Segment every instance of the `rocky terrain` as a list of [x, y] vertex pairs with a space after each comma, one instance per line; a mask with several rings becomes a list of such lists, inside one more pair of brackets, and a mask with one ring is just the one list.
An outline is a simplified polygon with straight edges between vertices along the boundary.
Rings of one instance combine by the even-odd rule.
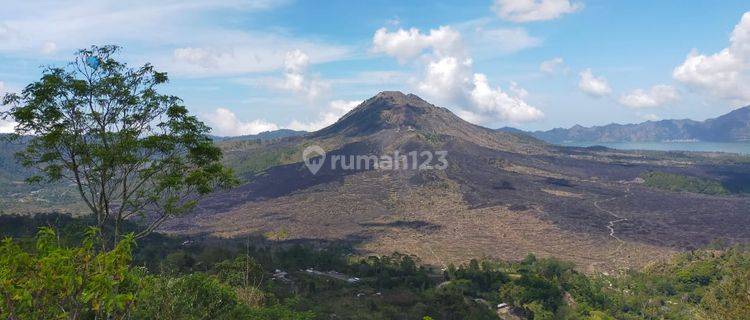
[[[738, 156], [673, 152], [626, 152], [603, 148], [573, 148], [553, 146], [529, 136], [488, 129], [465, 122], [446, 109], [434, 106], [414, 95], [397, 92], [383, 92], [367, 100], [329, 127], [306, 135], [267, 141], [241, 141], [221, 142], [227, 163], [234, 167], [246, 183], [232, 190], [213, 194], [202, 201], [195, 213], [167, 222], [162, 231], [198, 237], [207, 235], [225, 237], [273, 234], [280, 241], [328, 242], [346, 241], [365, 253], [389, 253], [395, 251], [417, 255], [426, 262], [440, 266], [481, 256], [517, 260], [531, 252], [540, 256], [554, 256], [574, 261], [584, 270], [613, 271], [624, 267], [641, 266], [668, 256], [675, 252], [703, 246], [713, 241], [750, 242], [750, 198], [738, 192], [750, 182], [750, 160]], [[446, 170], [376, 169], [345, 170], [331, 165], [333, 156], [393, 154], [396, 150], [405, 155], [412, 151], [448, 151]], [[726, 196], [660, 190], [646, 187], [640, 176], [653, 170], [725, 183], [732, 192]], [[316, 144], [328, 152], [321, 169], [315, 176], [302, 163], [302, 150]]]

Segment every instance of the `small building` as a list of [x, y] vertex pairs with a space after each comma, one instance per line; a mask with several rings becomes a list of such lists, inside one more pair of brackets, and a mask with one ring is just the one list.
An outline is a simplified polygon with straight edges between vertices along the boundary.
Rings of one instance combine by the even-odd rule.
[[360, 281], [360, 279], [356, 277], [351, 277], [353, 278], [348, 278], [347, 281], [349, 283], [356, 283]]

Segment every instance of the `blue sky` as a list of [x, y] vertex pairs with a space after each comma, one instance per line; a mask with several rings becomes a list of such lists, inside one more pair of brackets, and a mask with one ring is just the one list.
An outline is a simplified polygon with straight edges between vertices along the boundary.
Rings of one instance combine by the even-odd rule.
[[[70, 60], [75, 49], [95, 44], [117, 44], [123, 46], [122, 58], [135, 65], [150, 61], [172, 78], [164, 90], [183, 98], [191, 111], [210, 124], [219, 135], [249, 134], [279, 128], [314, 130], [329, 124], [363, 100], [385, 89], [415, 93], [438, 105], [448, 107], [466, 120], [490, 127], [513, 126], [529, 130], [674, 118], [708, 119], [750, 103], [750, 18], [748, 1], [619, 1], [581, 0], [392, 1], [350, 1], [238, 0], [152, 1], [5, 1], [0, 2], [0, 92], [16, 91], [40, 76], [40, 65], [61, 65]], [[13, 124], [2, 122], [0, 130], [8, 131]]]

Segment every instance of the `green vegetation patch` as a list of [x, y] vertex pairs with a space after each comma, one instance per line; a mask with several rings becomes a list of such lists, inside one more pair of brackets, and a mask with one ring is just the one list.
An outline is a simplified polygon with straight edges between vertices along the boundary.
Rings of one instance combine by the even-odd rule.
[[296, 157], [299, 153], [298, 147], [284, 147], [267, 150], [256, 149], [256, 152], [246, 153], [239, 153], [235, 154], [229, 153], [225, 155], [224, 161], [225, 165], [229, 166], [239, 175], [255, 174], [274, 166], [295, 162], [300, 157]]
[[714, 195], [726, 195], [730, 193], [719, 181], [715, 180], [684, 175], [654, 171], [642, 174], [641, 176], [645, 181], [645, 185], [651, 187], [665, 190], [676, 191], [681, 191]]

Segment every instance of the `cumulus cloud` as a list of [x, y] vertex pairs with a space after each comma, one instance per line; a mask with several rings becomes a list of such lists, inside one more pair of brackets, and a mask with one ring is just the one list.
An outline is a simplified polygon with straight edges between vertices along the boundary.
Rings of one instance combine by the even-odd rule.
[[455, 114], [462, 119], [468, 122], [473, 123], [481, 123], [486, 120], [484, 118], [478, 114], [468, 110], [462, 109], [457, 109], [459, 110], [455, 110]]
[[741, 20], [735, 27], [730, 37], [730, 45], [718, 52], [710, 55], [700, 54], [697, 50], [693, 49], [682, 64], [676, 67], [673, 72], [674, 79], [683, 83], [690, 87], [707, 92], [718, 97], [746, 102], [750, 100], [750, 12], [745, 12]]
[[668, 103], [673, 102], [679, 99], [679, 93], [675, 87], [668, 85], [656, 85], [647, 90], [638, 89], [623, 95], [618, 100], [621, 104], [631, 108], [647, 108], [658, 107]]
[[527, 22], [551, 20], [561, 17], [562, 15], [576, 12], [580, 10], [584, 7], [583, 3], [569, 0], [495, 0], [492, 8], [500, 18], [510, 21], [522, 23]]
[[404, 63], [411, 60], [420, 62], [424, 69], [415, 86], [418, 92], [439, 103], [456, 106], [456, 113], [465, 120], [475, 123], [488, 123], [500, 120], [514, 123], [537, 120], [543, 116], [542, 112], [524, 101], [529, 93], [513, 82], [508, 93], [499, 87], [491, 87], [485, 74], [474, 72], [472, 59], [468, 55], [459, 33], [447, 25], [424, 33], [414, 28], [407, 30], [401, 29], [391, 32], [384, 29], [377, 30], [373, 38], [374, 51], [384, 53]]
[[598, 77], [594, 75], [590, 69], [586, 69], [579, 73], [580, 80], [578, 85], [580, 90], [589, 95], [597, 98], [609, 95], [612, 91], [607, 81], [604, 77]]
[[417, 85], [418, 90], [427, 95], [444, 101], [448, 101], [458, 99], [463, 95], [466, 90], [465, 85], [470, 79], [472, 62], [470, 59], [463, 59], [451, 56], [437, 58], [427, 64], [423, 78]]
[[394, 32], [390, 32], [385, 28], [381, 28], [376, 31], [373, 40], [373, 51], [377, 53], [383, 53], [395, 57], [399, 62], [403, 63], [418, 56], [425, 50], [429, 48], [433, 49], [437, 54], [444, 55], [453, 54], [463, 49], [460, 40], [460, 33], [447, 26], [442, 26], [437, 29], [430, 30], [429, 34], [422, 34], [417, 28], [412, 28], [408, 30], [400, 29]]
[[526, 91], [516, 86], [511, 87], [516, 94], [512, 95], [505, 92], [499, 88], [491, 88], [485, 75], [477, 73], [473, 77], [473, 88], [470, 93], [471, 100], [478, 107], [480, 111], [486, 114], [499, 114], [502, 118], [510, 120], [514, 122], [524, 122], [540, 119], [543, 115], [541, 111], [529, 105], [521, 98], [527, 94]]
[[297, 49], [286, 53], [284, 63], [285, 67], [284, 76], [284, 80], [279, 85], [280, 88], [291, 91], [298, 94], [302, 94], [309, 99], [313, 100], [322, 94], [322, 92], [328, 88], [328, 84], [310, 76], [307, 71], [310, 61], [309, 55]]
[[566, 68], [563, 58], [557, 57], [552, 59], [544, 61], [540, 64], [539, 69], [542, 72], [546, 74], [552, 75], [562, 71], [565, 72]]
[[204, 115], [203, 117], [209, 126], [213, 129], [212, 133], [221, 136], [232, 136], [256, 134], [266, 131], [278, 130], [280, 128], [275, 124], [271, 123], [261, 119], [245, 122], [237, 118], [237, 116], [231, 110], [224, 108], [217, 108], [214, 112]]

